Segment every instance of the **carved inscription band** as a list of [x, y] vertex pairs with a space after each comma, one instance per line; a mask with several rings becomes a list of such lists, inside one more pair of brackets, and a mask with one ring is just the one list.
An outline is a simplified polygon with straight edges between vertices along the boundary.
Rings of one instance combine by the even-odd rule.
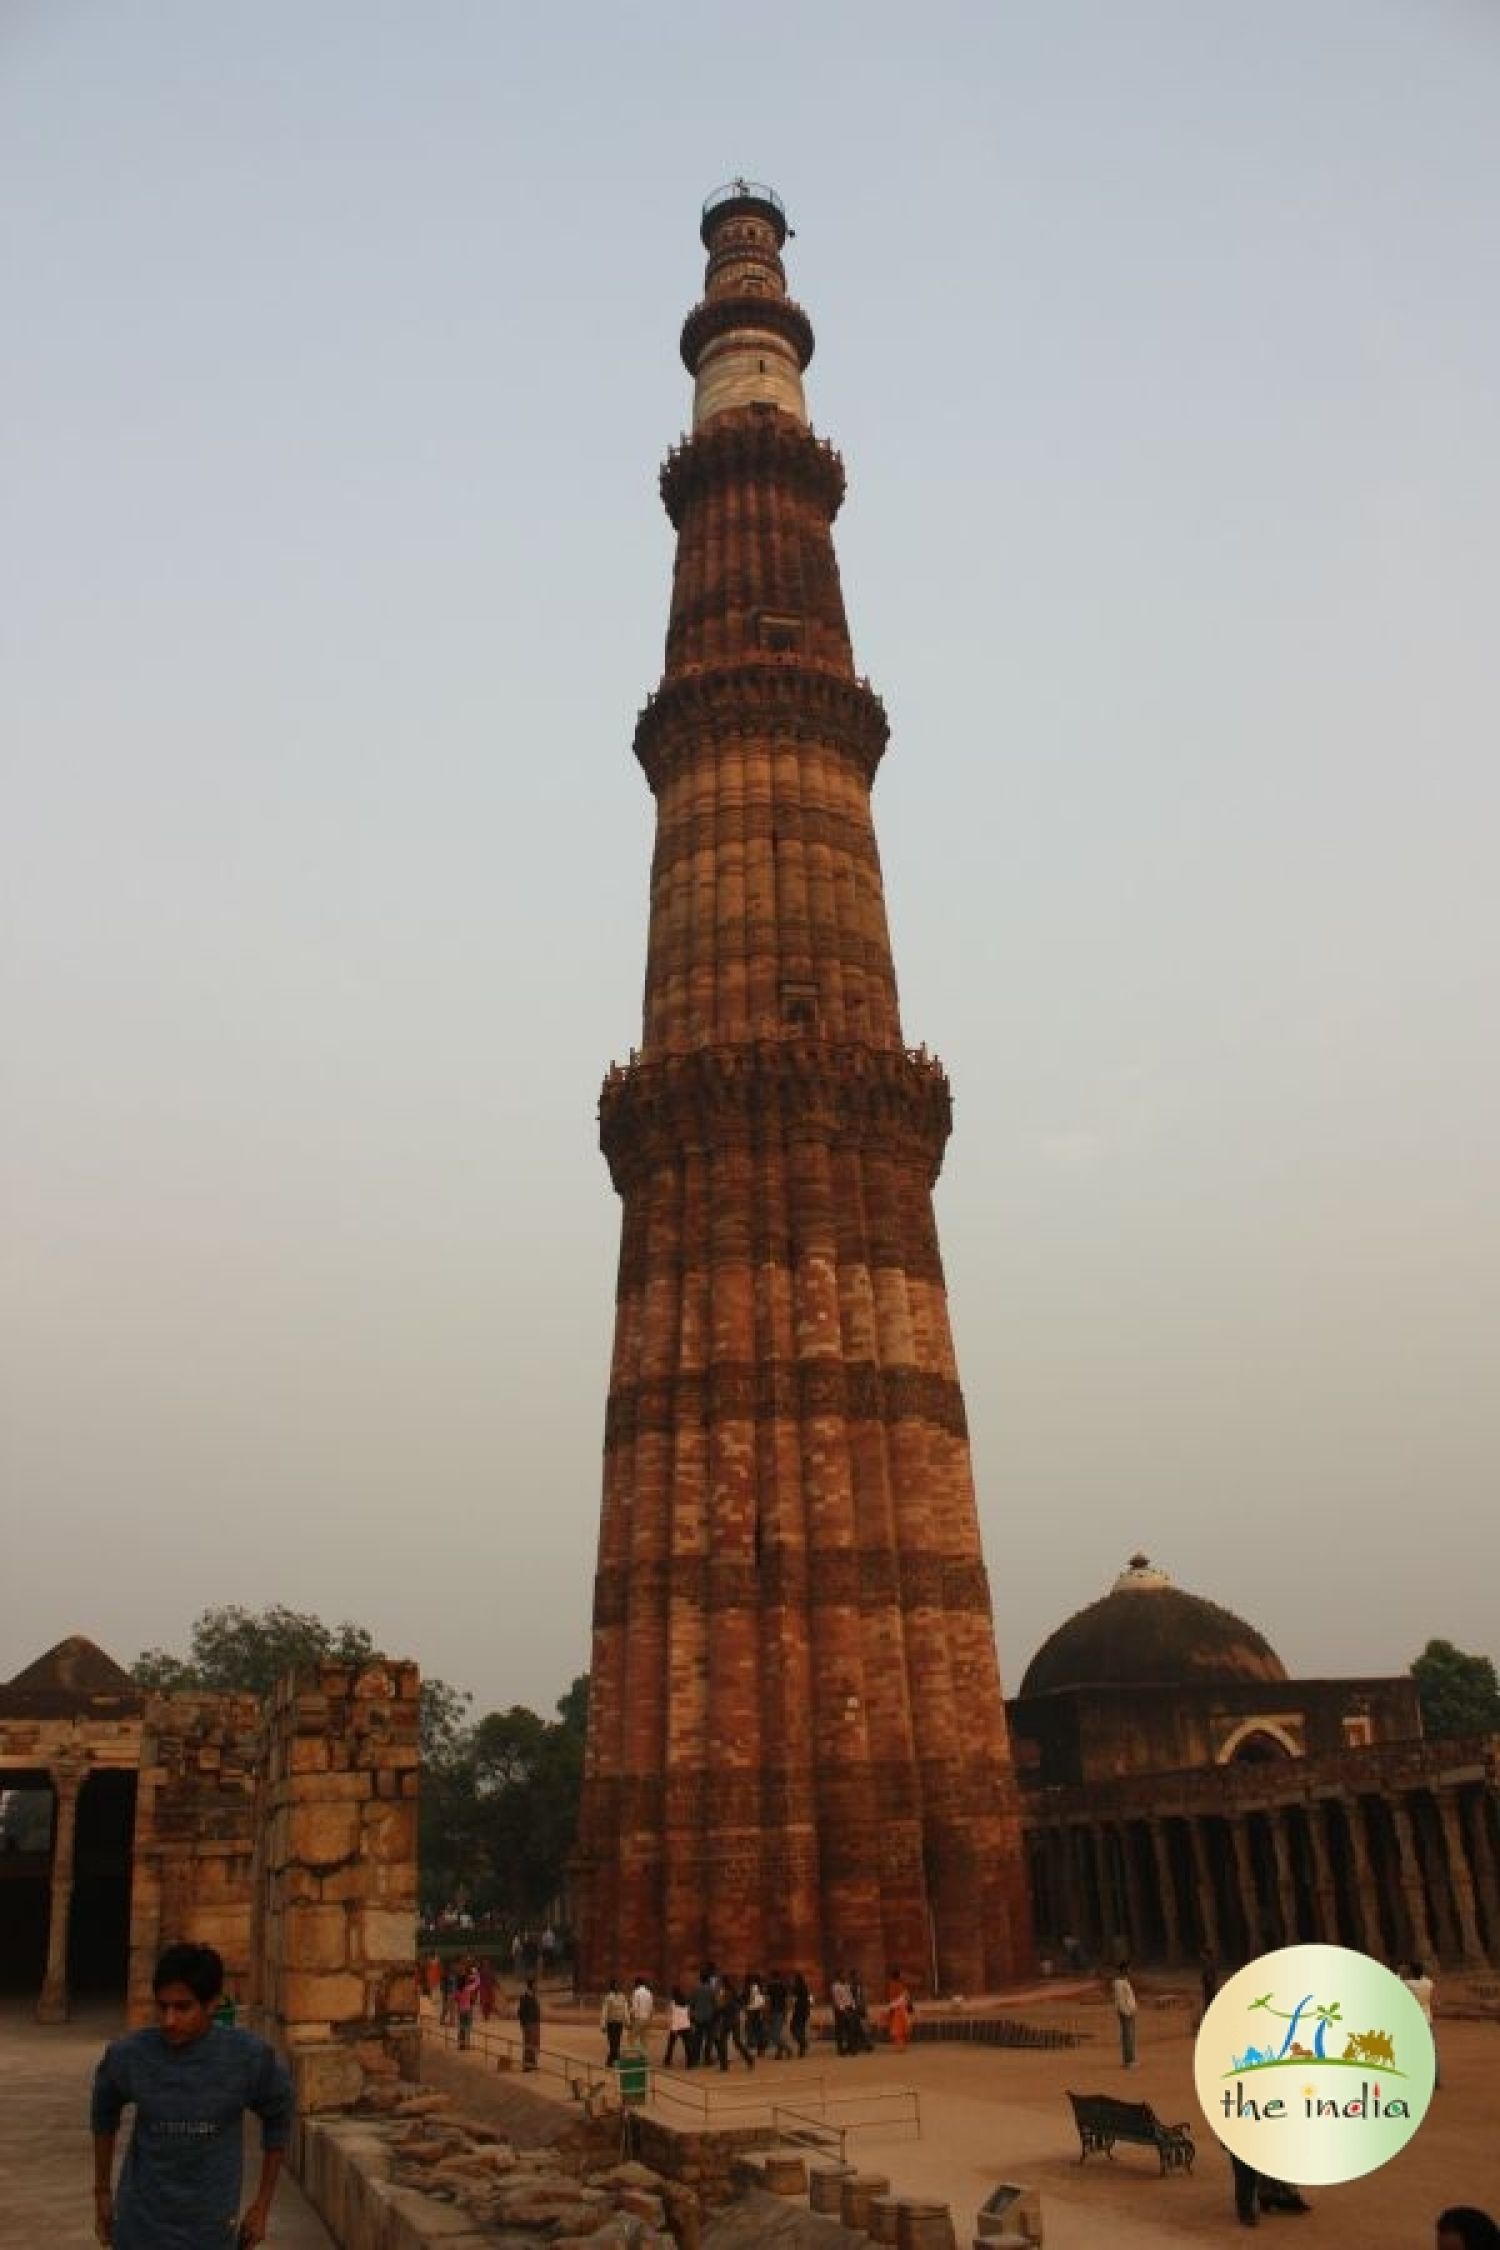
[[732, 1421], [806, 1420], [825, 1415], [852, 1422], [923, 1421], [960, 1440], [968, 1435], [962, 1391], [954, 1378], [909, 1367], [881, 1368], [868, 1361], [815, 1360], [803, 1361], [770, 1358], [760, 1362], [725, 1362], [666, 1378], [621, 1385], [611, 1393], [606, 1410], [605, 1451], [629, 1445], [642, 1433], [670, 1433], [685, 1425]]
[[711, 1556], [682, 1554], [602, 1567], [595, 1578], [594, 1625], [601, 1628], [627, 1624], [633, 1606], [639, 1618], [675, 1599], [713, 1612], [835, 1606], [873, 1610], [896, 1607], [905, 1612], [940, 1610], [989, 1617], [991, 1606], [987, 1572], [978, 1557], [906, 1552], [897, 1561], [887, 1548], [810, 1549], [768, 1542], [759, 1564]]

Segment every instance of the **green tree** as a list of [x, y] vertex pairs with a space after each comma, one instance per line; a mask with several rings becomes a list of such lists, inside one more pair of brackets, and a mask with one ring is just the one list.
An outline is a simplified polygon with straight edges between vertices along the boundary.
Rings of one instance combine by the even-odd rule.
[[348, 1621], [332, 1628], [315, 1615], [276, 1605], [254, 1612], [236, 1604], [204, 1609], [191, 1626], [189, 1655], [186, 1660], [158, 1647], [144, 1651], [131, 1668], [133, 1677], [143, 1685], [167, 1690], [196, 1689], [248, 1692], [267, 1696], [279, 1678], [296, 1665], [327, 1661], [366, 1665], [380, 1653], [369, 1631]]
[[524, 1705], [484, 1715], [457, 1745], [430, 1783], [424, 1777], [422, 1881], [424, 1904], [435, 1910], [463, 1898], [473, 1907], [510, 1914], [522, 1920], [541, 1916], [562, 1889], [577, 1829], [588, 1685], [586, 1677], [576, 1680], [556, 1706], [558, 1718], [549, 1721]]
[[1409, 1668], [1417, 1686], [1424, 1730], [1429, 1737], [1441, 1739], [1500, 1732], [1500, 1681], [1492, 1658], [1464, 1652], [1447, 1639], [1432, 1639]]
[[[296, 1666], [329, 1661], [362, 1667], [378, 1660], [381, 1653], [368, 1629], [347, 1620], [333, 1627], [317, 1616], [277, 1604], [256, 1612], [239, 1605], [213, 1606], [199, 1613], [190, 1630], [190, 1653], [185, 1659], [159, 1647], [143, 1651], [130, 1670], [140, 1684], [168, 1692], [199, 1690], [249, 1692], [265, 1698], [284, 1674]], [[424, 1764], [455, 1747], [464, 1731], [470, 1697], [438, 1678], [424, 1678], [421, 1685], [420, 1728]]]

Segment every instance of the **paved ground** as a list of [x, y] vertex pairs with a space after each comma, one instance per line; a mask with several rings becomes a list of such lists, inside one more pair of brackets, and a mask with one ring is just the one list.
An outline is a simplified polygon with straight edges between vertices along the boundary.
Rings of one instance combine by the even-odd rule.
[[[87, 2128], [87, 2095], [93, 2065], [106, 2040], [118, 2031], [118, 2022], [103, 2012], [64, 2026], [38, 2026], [22, 2004], [3, 2000], [0, 2011], [0, 2250], [83, 2250], [94, 2243], [90, 2143]], [[274, 2204], [269, 2242], [278, 2250], [332, 2250], [332, 2239], [285, 2174]]]
[[[1090, 2028], [1086, 2044], [1071, 2051], [1009, 2051], [942, 2044], [840, 2060], [819, 2043], [806, 2062], [760, 2063], [754, 2071], [672, 2073], [670, 2091], [653, 2095], [654, 2109], [672, 2122], [689, 2124], [705, 2102], [727, 2123], [765, 2118], [769, 2101], [808, 2100], [821, 2081], [830, 2096], [829, 2112], [852, 2124], [848, 2155], [863, 2167], [888, 2173], [895, 2191], [950, 2200], [966, 2245], [977, 2209], [998, 2183], [1011, 2180], [1042, 2190], [1048, 2250], [1156, 2250], [1176, 2244], [1238, 2241], [1228, 2161], [1202, 2123], [1192, 2084], [1190, 2019], [1182, 2009], [1144, 2012], [1140, 2068], [1127, 2075], [1120, 2069], [1111, 2014], [1091, 1999], [1064, 2003], [1058, 2012]], [[1432, 2250], [1434, 2214], [1447, 2203], [1471, 2202], [1500, 2216], [1500, 2023], [1441, 2025], [1444, 2085], [1418, 2135], [1397, 2161], [1364, 2181], [1308, 2192], [1316, 2208], [1303, 2218], [1266, 2214], [1262, 2228], [1304, 2250]], [[1162, 2178], [1150, 2151], [1124, 2149], [1113, 2164], [1097, 2156], [1081, 2167], [1066, 2089], [1148, 2100], [1166, 2121], [1191, 2120], [1200, 2155], [1193, 2175]], [[562, 2053], [603, 2061], [596, 2020], [552, 2007], [543, 2028], [547, 2059]], [[901, 2106], [876, 2097], [904, 2088], [917, 2091], [922, 2132], [861, 2125]], [[494, 2062], [475, 2052], [476, 2108]], [[541, 2089], [562, 2092], [567, 2068], [542, 2074]], [[1045, 2009], [1026, 2006], [1030, 2020], [1045, 2021]], [[496, 2037], [515, 2027], [497, 2018]]]
[[[1227, 2162], [1199, 2124], [1199, 2161], [1193, 2177], [1162, 2180], [1146, 2151], [1125, 2151], [1113, 2165], [1096, 2158], [1080, 2169], [1064, 2091], [1103, 2089], [1149, 2100], [1166, 2119], [1196, 2119], [1188, 2022], [1180, 2013], [1143, 2016], [1141, 2068], [1127, 2077], [1120, 2071], [1102, 2008], [1098, 2036], [1074, 2052], [1011, 2052], [940, 2044], [840, 2061], [821, 2048], [805, 2063], [761, 2064], [754, 2074], [673, 2074], [683, 2093], [719, 2112], [756, 2096], [785, 2101], [823, 2081], [846, 2120], [878, 2115], [877, 2089], [915, 2088], [920, 2101], [923, 2131], [855, 2130], [848, 2151], [862, 2165], [888, 2172], [897, 2191], [951, 2200], [962, 2231], [995, 2183], [1013, 2179], [1042, 2189], [1049, 2250], [1138, 2250], [1242, 2239], [1233, 2217]], [[1297, 2221], [1267, 2216], [1265, 2226], [1306, 2250], [1431, 2250], [1433, 2216], [1444, 2203], [1467, 2200], [1500, 2214], [1500, 2023], [1451, 2023], [1441, 2027], [1444, 2085], [1413, 2144], [1396, 2163], [1363, 2182], [1316, 2191], [1314, 2213]], [[38, 2027], [21, 2008], [0, 2006], [0, 2250], [84, 2250], [93, 2240], [85, 2102], [91, 2065], [113, 2025], [102, 2016], [62, 2027]], [[271, 2234], [277, 2250], [331, 2250], [330, 2239], [290, 2181], [282, 2182]], [[569, 2021], [553, 2009], [546, 2028], [548, 2048], [596, 2058], [602, 2045], [591, 2018]], [[494, 2070], [477, 2052], [472, 2059], [477, 2097]], [[683, 2110], [661, 2099], [662, 2113], [685, 2122]], [[541, 2085], [560, 2091], [563, 2077], [548, 2072]]]

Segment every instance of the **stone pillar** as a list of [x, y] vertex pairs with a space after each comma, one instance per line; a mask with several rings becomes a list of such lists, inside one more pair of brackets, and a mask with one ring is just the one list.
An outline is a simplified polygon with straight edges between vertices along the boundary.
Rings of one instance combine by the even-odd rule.
[[1384, 1961], [1387, 1949], [1370, 1849], [1368, 1821], [1361, 1812], [1359, 1798], [1352, 1798], [1346, 1808], [1351, 1850], [1352, 1873], [1359, 1917], [1362, 1925], [1364, 1949], [1373, 1957]]
[[1247, 1814], [1234, 1814], [1230, 1819], [1237, 1885], [1249, 1956], [1265, 1950], [1265, 1944], [1258, 1890], [1255, 1875], [1252, 1842]]
[[1336, 1887], [1321, 1806], [1315, 1802], [1306, 1807], [1307, 1826], [1313, 1857], [1317, 1916], [1320, 1926], [1320, 1938], [1327, 1943], [1340, 1943]]
[[1491, 1961], [1500, 1967], [1500, 1884], [1497, 1880], [1496, 1862], [1488, 1824], [1488, 1792], [1482, 1785], [1472, 1801], [1475, 1875], [1479, 1901], [1485, 1919]]
[[1065, 1826], [1059, 1825], [1047, 1830], [1052, 1877], [1056, 1903], [1057, 1923], [1056, 1938], [1060, 1953], [1064, 1936], [1079, 1936], [1077, 1913], [1076, 1886], [1071, 1863], [1068, 1832]]
[[76, 1768], [53, 1769], [51, 1776], [55, 1796], [48, 1947], [44, 1980], [36, 2009], [36, 2019], [44, 2023], [63, 2023], [70, 2017], [67, 1980], [68, 1949], [73, 1888], [77, 1805], [83, 1776]]
[[1297, 1943], [1299, 1938], [1296, 1905], [1296, 1890], [1284, 1809], [1272, 1808], [1268, 1816], [1275, 1863], [1277, 1892], [1282, 1928], [1282, 1944], [1289, 1945]]
[[1392, 1800], [1392, 1812], [1397, 1840], [1401, 1889], [1404, 1897], [1414, 1953], [1429, 1967], [1436, 1963], [1437, 1953], [1428, 1917], [1421, 1866], [1412, 1818], [1404, 1798], [1398, 1796]]
[[266, 2033], [289, 2054], [300, 2111], [347, 2106], [358, 2100], [369, 2078], [416, 2074], [416, 2002], [415, 1989], [418, 1672], [413, 1664], [377, 1662], [359, 1671], [329, 1663], [301, 1669], [279, 1684], [268, 1717], [261, 1816], [264, 1839], [260, 1862], [263, 2007]]
[[1196, 1895], [1199, 1921], [1205, 1942], [1219, 1961], [1223, 1959], [1223, 1938], [1219, 1920], [1213, 1874], [1206, 1841], [1200, 1821], [1189, 1816], [1188, 1825], [1196, 1882]]
[[1457, 1912], [1462, 1959], [1466, 1967], [1483, 1967], [1487, 1963], [1478, 1925], [1474, 1889], [1470, 1873], [1456, 1793], [1451, 1788], [1436, 1791], [1436, 1801], [1442, 1825], [1450, 1886]]
[[1115, 1826], [1124, 1884], [1128, 1945], [1132, 1957], [1145, 1958], [1151, 1950], [1153, 1933], [1148, 1923], [1138, 1864], [1132, 1846], [1131, 1823], [1122, 1821]]
[[1178, 1965], [1184, 1956], [1170, 1845], [1163, 1818], [1152, 1817], [1149, 1823], [1163, 1926], [1166, 1958], [1168, 1965]]
[[1119, 1916], [1116, 1902], [1113, 1872], [1110, 1862], [1107, 1832], [1103, 1824], [1091, 1824], [1088, 1833], [1093, 1859], [1100, 1914], [1099, 1949], [1100, 1955], [1112, 1961], [1117, 1955], [1117, 1942], [1122, 1934], [1117, 1927]]

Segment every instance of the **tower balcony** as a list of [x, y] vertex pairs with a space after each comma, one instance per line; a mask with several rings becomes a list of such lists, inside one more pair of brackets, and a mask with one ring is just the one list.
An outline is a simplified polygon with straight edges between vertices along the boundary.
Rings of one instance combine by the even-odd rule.
[[700, 225], [700, 237], [705, 247], [711, 249], [713, 231], [725, 218], [752, 215], [766, 219], [775, 228], [778, 248], [784, 243], [789, 230], [782, 198], [768, 185], [738, 177], [714, 189], [703, 202]]

